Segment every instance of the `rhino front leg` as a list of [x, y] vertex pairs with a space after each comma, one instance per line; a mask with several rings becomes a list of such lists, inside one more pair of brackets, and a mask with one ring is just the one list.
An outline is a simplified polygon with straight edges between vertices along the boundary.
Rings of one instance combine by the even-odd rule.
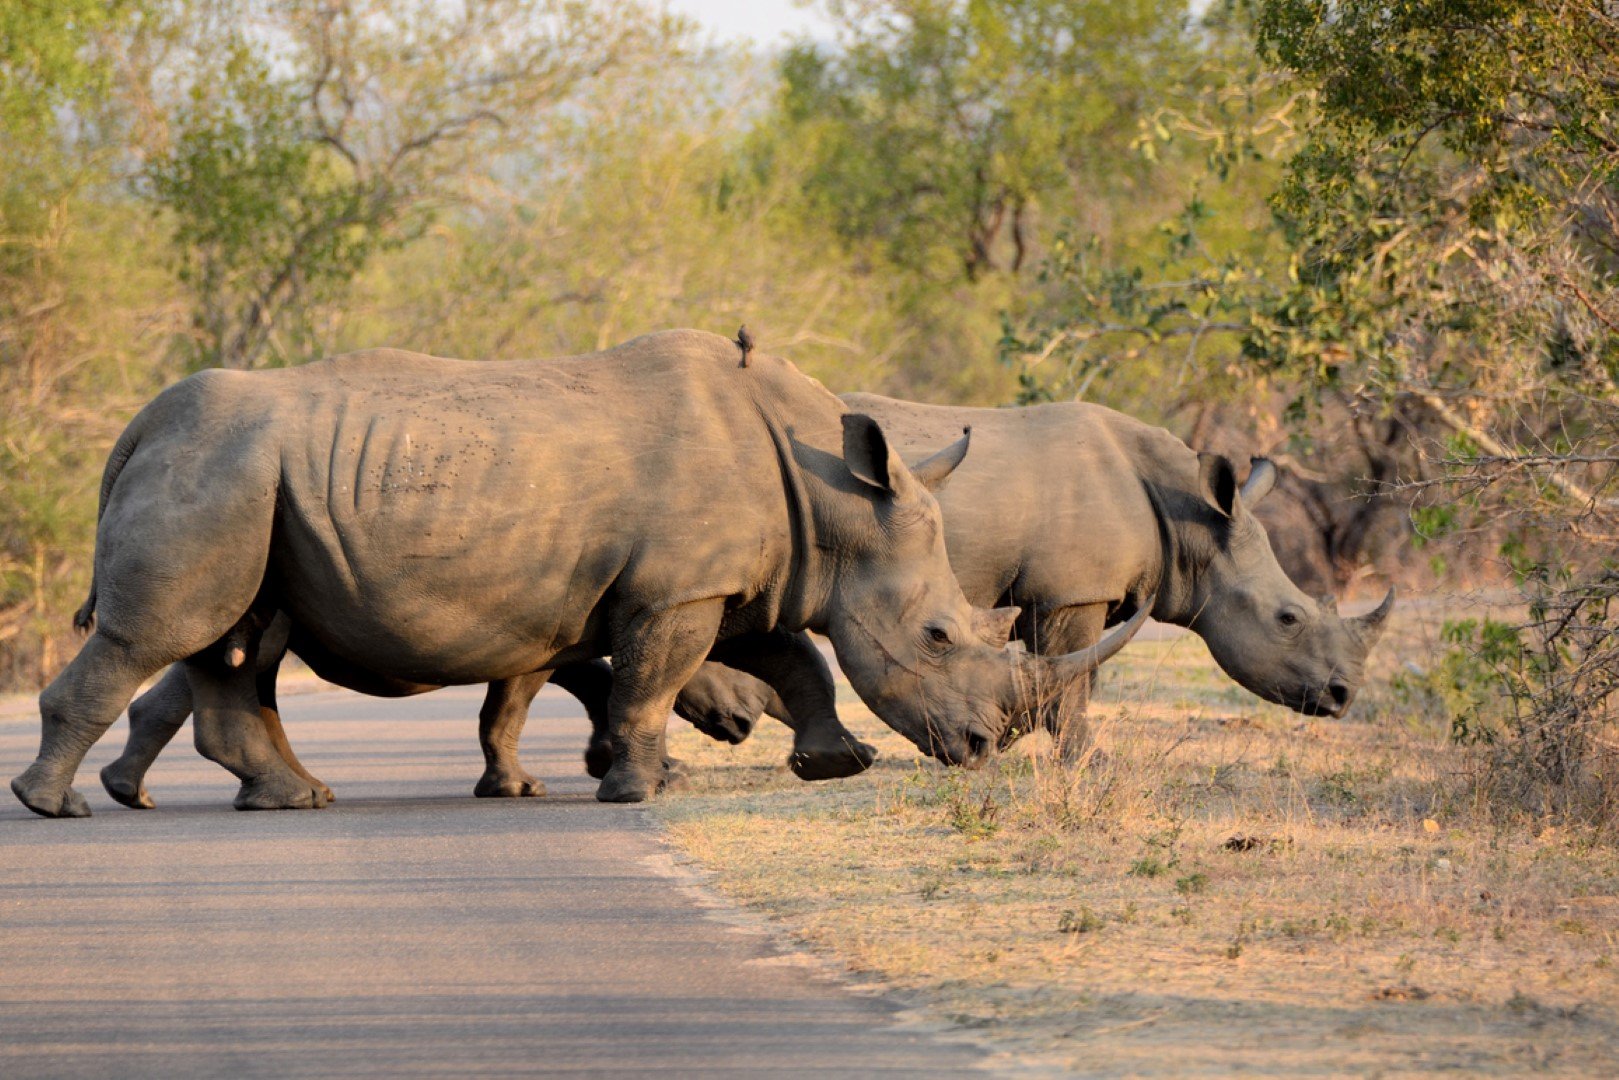
[[[599, 780], [605, 777], [614, 759], [609, 724], [609, 704], [613, 682], [613, 669], [606, 659], [598, 659], [560, 666], [552, 672], [551, 681], [574, 697], [585, 707], [592, 730], [585, 754], [585, 764], [588, 775]], [[688, 772], [683, 761], [665, 756], [663, 763], [665, 786], [683, 779]]]
[[545, 785], [521, 766], [518, 756], [518, 744], [525, 725], [530, 704], [551, 675], [551, 671], [539, 671], [524, 676], [490, 683], [480, 715], [479, 737], [486, 763], [486, 770], [474, 788], [476, 797], [537, 797], [546, 795]]
[[233, 805], [242, 810], [315, 808], [326, 805], [324, 790], [291, 769], [267, 733], [260, 708], [256, 673], [248, 666], [229, 668], [211, 657], [199, 656], [185, 662], [194, 705], [194, 736], [198, 751], [236, 775], [243, 783]]
[[101, 770], [101, 781], [108, 794], [121, 804], [132, 808], [147, 809], [156, 806], [145, 786], [144, 777], [162, 751], [172, 740], [192, 713], [192, 699], [187, 675], [183, 664], [171, 665], [159, 682], [131, 703], [128, 710], [129, 734], [121, 756]]
[[781, 720], [788, 714], [774, 690], [760, 680], [720, 663], [710, 662], [704, 664], [676, 698], [675, 713], [712, 739], [736, 745], [746, 740], [752, 733], [760, 718], [767, 713]]
[[[1106, 603], [1057, 607], [1034, 614], [1031, 627], [1025, 628], [1020, 619], [1019, 634], [1036, 653], [1058, 655], [1087, 648], [1103, 638], [1108, 608]], [[1071, 763], [1081, 760], [1091, 747], [1091, 734], [1087, 714], [1096, 673], [1092, 672], [1042, 704], [1040, 711], [1041, 726], [1050, 733], [1063, 760]]]
[[794, 731], [794, 746], [788, 761], [793, 772], [805, 781], [846, 777], [866, 770], [878, 756], [875, 748], [858, 740], [842, 723], [836, 712], [836, 686], [823, 654], [806, 633], [777, 632], [744, 636], [723, 641], [714, 651], [714, 659], [759, 679], [775, 691], [784, 714], [778, 717]]
[[666, 722], [680, 688], [694, 675], [712, 647], [723, 615], [723, 603], [717, 599], [683, 605], [672, 610], [642, 613], [614, 633], [612, 654], [614, 658], [612, 690], [609, 701], [609, 729], [614, 759], [598, 790], [597, 800], [609, 802], [640, 802], [650, 797], [666, 782]]

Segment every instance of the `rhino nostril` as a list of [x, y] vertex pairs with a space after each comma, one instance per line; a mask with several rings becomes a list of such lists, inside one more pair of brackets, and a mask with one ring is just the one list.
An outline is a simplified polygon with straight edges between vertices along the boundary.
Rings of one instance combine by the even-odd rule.
[[1339, 711], [1346, 708], [1352, 696], [1352, 691], [1346, 683], [1334, 681], [1329, 684], [1328, 691], [1333, 702]]
[[965, 737], [967, 754], [963, 764], [977, 764], [988, 758], [991, 748], [991, 741], [979, 732], [969, 729]]

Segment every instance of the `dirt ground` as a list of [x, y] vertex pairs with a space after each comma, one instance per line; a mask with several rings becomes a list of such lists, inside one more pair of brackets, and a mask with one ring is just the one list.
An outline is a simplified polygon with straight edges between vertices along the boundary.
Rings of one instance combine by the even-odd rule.
[[1615, 955], [1619, 948], [1619, 852], [1597, 837], [1481, 808], [1471, 755], [1449, 743], [1446, 730], [1386, 687], [1389, 673], [1432, 655], [1438, 618], [1411, 604], [1379, 651], [1379, 674], [1347, 720], [1311, 719], [1263, 703], [1224, 678], [1195, 636], [1133, 644], [1107, 671], [1093, 712], [1101, 754], [1081, 771], [1064, 768], [1033, 738], [994, 767], [972, 775], [924, 762], [845, 692], [845, 721], [884, 752], [878, 767], [853, 780], [806, 786], [783, 769], [788, 732], [769, 721], [741, 748], [712, 743], [684, 725], [671, 727], [672, 752], [698, 766], [691, 788], [657, 805], [679, 849], [713, 874], [713, 886], [771, 918], [805, 946], [1039, 1061], [1096, 1075], [1614, 1075], [1619, 1072]]

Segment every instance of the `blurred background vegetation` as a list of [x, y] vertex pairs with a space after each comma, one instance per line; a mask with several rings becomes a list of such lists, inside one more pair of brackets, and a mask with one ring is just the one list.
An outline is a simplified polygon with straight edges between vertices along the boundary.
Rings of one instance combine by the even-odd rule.
[[1286, 479], [1264, 511], [1283, 562], [1307, 589], [1342, 592], [1370, 574], [1424, 584], [1516, 583], [1529, 613], [1518, 624], [1457, 623], [1453, 664], [1415, 671], [1408, 684], [1456, 712], [1459, 738], [1549, 722], [1604, 723], [1615, 677], [1615, 428], [1619, 421], [1619, 11], [1603, 0], [831, 0], [817, 5], [825, 35], [768, 50], [727, 42], [652, 3], [574, 0], [6, 0], [0, 22], [0, 686], [41, 686], [73, 652], [69, 618], [88, 582], [99, 471], [117, 431], [157, 389], [203, 366], [266, 367], [382, 344], [469, 358], [538, 357], [599, 349], [648, 330], [685, 325], [729, 333], [745, 320], [760, 342], [836, 388], [988, 405], [1085, 397], [1166, 425], [1197, 447], [1276, 457]]

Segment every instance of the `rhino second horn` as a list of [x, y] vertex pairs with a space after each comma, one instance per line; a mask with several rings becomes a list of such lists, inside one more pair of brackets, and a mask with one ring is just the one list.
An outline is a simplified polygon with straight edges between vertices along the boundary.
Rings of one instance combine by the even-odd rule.
[[1156, 595], [1147, 599], [1129, 620], [1117, 628], [1101, 641], [1085, 649], [1050, 658], [1050, 662], [1064, 678], [1072, 679], [1089, 674], [1113, 657], [1135, 634], [1149, 618], [1156, 602]]
[[1354, 617], [1348, 620], [1358, 640], [1364, 649], [1369, 651], [1379, 638], [1384, 628], [1387, 617], [1392, 609], [1396, 596], [1396, 588], [1391, 586], [1383, 601], [1372, 611], [1363, 615]]

